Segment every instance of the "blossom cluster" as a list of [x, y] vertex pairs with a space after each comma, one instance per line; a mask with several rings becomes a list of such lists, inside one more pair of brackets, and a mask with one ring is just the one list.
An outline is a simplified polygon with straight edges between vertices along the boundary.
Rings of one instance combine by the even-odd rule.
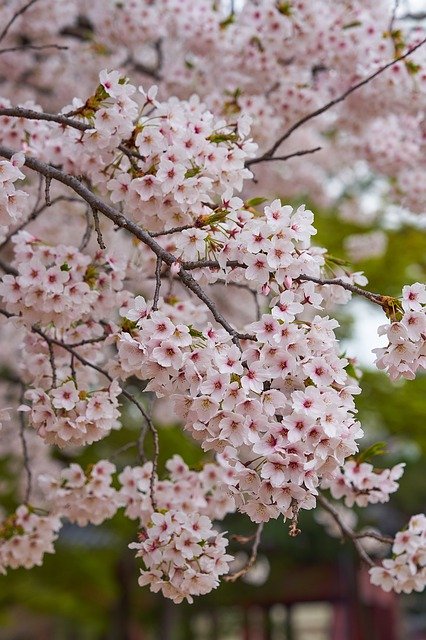
[[[216, 117], [253, 117], [255, 140], [265, 150], [289, 127], [411, 47], [424, 38], [424, 26], [402, 21], [387, 0], [380, 0], [373, 4], [351, 0], [341, 7], [331, 0], [318, 0], [314, 6], [304, 1], [279, 2], [264, 0], [256, 4], [246, 2], [230, 15], [227, 2], [159, 0], [133, 0], [121, 4], [111, 0], [94, 0], [88, 5], [80, 0], [71, 0], [64, 5], [48, 0], [21, 14], [8, 31], [0, 61], [4, 101], [12, 96], [28, 108], [48, 98], [52, 111], [75, 98], [67, 113], [81, 109], [91, 116], [91, 129], [82, 137], [88, 145], [97, 139], [108, 147], [108, 131], [116, 141], [120, 133], [129, 139], [131, 126], [123, 120], [124, 109], [134, 111], [135, 93], [117, 83], [128, 72], [140, 82], [156, 81], [162, 98], [172, 95], [186, 100], [195, 90]], [[292, 137], [290, 151], [322, 145], [323, 152], [292, 161], [284, 170], [275, 164], [259, 171], [266, 184], [280, 183], [280, 191], [296, 197], [308, 189], [318, 204], [331, 201], [326, 178], [351, 168], [355, 159], [362, 159], [377, 173], [391, 179], [393, 198], [421, 214], [424, 209], [424, 142], [421, 112], [426, 86], [423, 49], [417, 49], [409, 59], [400, 61], [329, 112], [309, 122]], [[117, 80], [104, 89], [112, 100], [117, 94], [123, 105], [102, 105], [98, 113], [93, 109], [105, 95], [100, 91], [88, 105], [81, 97], [89, 94], [100, 70], [106, 67], [117, 69]], [[27, 143], [40, 151], [44, 145], [38, 134], [51, 124], [29, 123]], [[62, 149], [64, 131], [59, 129], [57, 136], [50, 136], [48, 147]], [[13, 2], [0, 9], [0, 22], [7, 24], [13, 12]], [[49, 49], [50, 42], [63, 43], [64, 50]], [[36, 43], [36, 49], [21, 46], [23, 37], [27, 43]], [[84, 25], [89, 23], [91, 36], [88, 40]], [[282, 53], [283, 40], [291, 56]], [[69, 154], [69, 165], [75, 164]]]
[[[302, 508], [313, 508], [321, 476], [333, 477], [347, 456], [354, 454], [362, 431], [354, 416], [355, 408], [352, 396], [360, 391], [356, 381], [345, 372], [349, 362], [340, 356], [334, 332], [338, 322], [314, 314], [324, 300], [314, 283], [296, 281], [302, 272], [319, 274], [322, 255], [309, 247], [312, 214], [303, 208], [293, 213], [293, 209], [276, 201], [265, 208], [265, 218], [254, 218], [249, 212], [237, 214], [244, 228], [229, 234], [229, 240], [216, 257], [226, 273], [228, 260], [247, 265], [238, 269], [261, 292], [266, 286], [278, 294], [271, 300], [271, 311], [244, 328], [249, 333], [240, 350], [228, 333], [209, 324], [195, 325], [191, 317], [181, 318], [179, 323], [172, 323], [160, 298], [158, 310], [152, 311], [140, 297], [130, 302], [124, 314], [134, 324], [117, 335], [117, 348], [123, 376], [134, 375], [150, 379], [146, 389], [174, 399], [176, 411], [183, 419], [186, 428], [205, 450], [212, 450], [219, 454], [218, 461], [227, 471], [226, 481], [237, 502], [237, 506], [255, 522], [266, 521], [281, 514], [291, 518]], [[294, 320], [310, 313], [311, 320]]]
[[34, 566], [42, 564], [45, 553], [54, 553], [53, 543], [57, 538], [61, 525], [60, 518], [53, 515], [39, 515], [29, 510], [27, 506], [22, 505], [17, 508], [16, 512], [0, 523], [0, 573], [6, 574], [7, 568], [13, 568], [24, 567], [28, 569]]
[[[193, 223], [203, 216], [209, 216], [212, 212], [208, 204], [216, 193], [230, 189], [242, 189], [243, 180], [253, 175], [244, 165], [245, 161], [254, 155], [257, 146], [246, 139], [250, 129], [250, 117], [239, 116], [234, 126], [229, 126], [226, 120], [217, 120], [195, 96], [187, 102], [172, 99], [160, 104], [147, 93], [145, 103], [154, 108], [150, 115], [139, 117], [135, 128], [127, 135], [119, 134], [125, 139], [131, 136], [138, 163], [125, 158], [109, 172], [111, 177], [106, 184], [112, 203], [122, 202], [133, 214], [134, 219], [139, 222], [142, 211], [144, 225], [155, 231]], [[111, 132], [101, 119], [97, 129], [111, 145]], [[126, 114], [128, 124], [133, 125], [127, 109]], [[85, 135], [92, 135], [90, 129]], [[130, 85], [118, 85], [125, 88]]]
[[426, 369], [426, 286], [420, 282], [404, 287], [402, 293], [402, 310], [399, 314], [402, 319], [393, 321], [388, 325], [381, 326], [378, 331], [379, 335], [385, 335], [389, 341], [386, 347], [373, 349], [376, 356], [375, 366], [386, 371], [392, 380], [396, 380], [402, 377], [409, 379], [414, 379], [417, 371]]
[[125, 300], [126, 292], [122, 291], [124, 274], [122, 267], [114, 259], [99, 252], [94, 258], [81, 252], [75, 247], [65, 245], [49, 246], [24, 230], [14, 236], [15, 250], [15, 262], [19, 275], [5, 274], [0, 281], [0, 296], [9, 312], [20, 316], [27, 326], [36, 323], [44, 325], [52, 324], [60, 329], [68, 328], [75, 323], [89, 320], [100, 320]]
[[223, 519], [226, 514], [235, 511], [235, 500], [228, 490], [226, 479], [227, 471], [217, 464], [207, 463], [200, 472], [190, 470], [180, 456], [175, 455], [165, 463], [169, 478], [161, 481], [155, 477], [152, 462], [139, 467], [126, 467], [119, 476], [120, 485], [119, 498], [125, 507], [125, 514], [132, 519], [138, 519], [142, 528], [138, 543], [132, 543], [130, 547], [137, 550], [136, 556], [142, 558], [147, 570], [142, 570], [138, 583], [142, 586], [149, 584], [152, 591], [160, 592], [178, 604], [185, 598], [192, 603], [192, 596], [205, 594], [218, 586], [220, 575], [227, 573], [232, 557], [226, 554], [227, 541], [223, 534], [218, 534], [212, 527], [212, 519]]
[[21, 405], [20, 410], [29, 412], [31, 424], [37, 432], [47, 443], [62, 447], [73, 445], [78, 446], [90, 444], [106, 436], [112, 429], [120, 428], [119, 418], [118, 399], [121, 392], [119, 383], [115, 379], [107, 389], [94, 391], [77, 388], [74, 381], [69, 381], [57, 388], [53, 388], [47, 393], [42, 389], [29, 389], [24, 396], [31, 401], [31, 408], [26, 405]]
[[107, 460], [101, 460], [94, 465], [85, 472], [80, 465], [73, 463], [68, 467], [62, 470], [58, 478], [48, 474], [44, 474], [39, 477], [39, 483], [49, 505], [50, 513], [66, 518], [71, 522], [84, 526], [90, 523], [97, 525], [101, 524], [104, 520], [112, 518], [121, 504], [118, 493], [112, 485], [112, 476], [115, 471], [115, 466]]
[[125, 514], [131, 519], [139, 519], [142, 526], [146, 527], [151, 517], [153, 510], [152, 498], [155, 498], [155, 506], [157, 511], [168, 511], [175, 509], [189, 514], [195, 512], [213, 519], [222, 520], [226, 514], [235, 511], [235, 502], [231, 494], [227, 491], [226, 472], [220, 465], [212, 463], [206, 463], [200, 472], [190, 470], [181, 457], [176, 454], [165, 463], [169, 478], [161, 480], [152, 477], [153, 471], [153, 466], [151, 462], [147, 462], [143, 466], [127, 467], [120, 473], [119, 478], [120, 485], [119, 496], [125, 508]]
[[371, 582], [386, 591], [394, 590], [398, 593], [410, 593], [414, 591], [423, 591], [426, 586], [426, 518], [424, 514], [418, 514], [411, 517], [407, 528], [397, 533], [392, 548], [393, 558], [383, 560], [381, 567], [374, 567], [369, 570]]
[[332, 496], [336, 499], [344, 498], [344, 502], [348, 508], [356, 505], [360, 507], [365, 507], [369, 504], [383, 503], [388, 501], [390, 494], [398, 490], [399, 485], [397, 481], [403, 474], [405, 463], [396, 464], [391, 470], [387, 468], [380, 471], [375, 470], [372, 464], [365, 462], [359, 462], [355, 460], [348, 460], [335, 475], [332, 480], [328, 479], [324, 480], [322, 484], [323, 488], [329, 488]]
[[12, 224], [18, 222], [24, 214], [29, 194], [22, 190], [16, 189], [14, 183], [18, 180], [23, 180], [25, 176], [20, 169], [24, 163], [24, 157], [22, 153], [18, 153], [11, 157], [10, 161], [4, 160], [0, 162], [0, 235], [4, 236]]
[[[42, 490], [52, 515], [40, 516], [24, 505], [0, 526], [0, 568], [39, 565], [45, 552], [52, 552], [62, 516], [81, 526], [110, 519], [120, 507], [141, 527], [139, 542], [131, 545], [145, 564], [138, 582], [178, 602], [210, 592], [229, 569], [226, 538], [211, 523], [239, 509], [256, 524], [280, 517], [296, 522], [300, 509], [314, 509], [319, 492], [327, 488], [349, 506], [385, 502], [397, 488], [403, 464], [380, 472], [355, 458], [362, 433], [353, 398], [360, 392], [353, 362], [341, 353], [332, 311], [366, 281], [362, 273], [350, 274], [311, 241], [315, 233], [313, 213], [302, 205], [294, 208], [277, 199], [260, 198], [247, 183], [253, 177], [267, 196], [281, 194], [296, 202], [308, 192], [310, 201], [328, 206], [333, 200], [327, 188], [330, 175], [356, 182], [352, 168], [364, 164], [389, 179], [394, 200], [420, 212], [425, 193], [424, 122], [421, 115], [426, 87], [423, 53], [420, 49], [355, 92], [348, 89], [421, 40], [421, 29], [403, 30], [387, 1], [346, 3], [262, 0], [244, 3], [229, 15], [224, 4], [203, 0], [59, 1], [27, 4], [14, 18], [12, 2], [0, 8], [0, 24], [6, 24], [1, 53], [0, 144], [6, 159], [0, 160], [1, 310], [21, 349], [17, 354], [2, 336], [2, 364], [26, 389], [20, 427], [3, 428], [2, 452], [13, 451], [13, 459], [41, 466], [37, 448], [86, 446], [121, 428], [119, 397], [127, 379], [168, 406], [168, 423], [175, 418], [214, 461], [193, 472], [178, 455], [167, 461], [165, 478], [157, 476], [158, 459], [122, 469], [115, 489], [115, 466], [105, 459], [84, 470], [74, 463], [58, 472], [58, 460], [26, 488], [38, 499]], [[382, 329], [390, 345], [377, 351], [377, 365], [393, 378], [412, 377], [425, 366], [426, 287], [417, 284], [404, 288], [402, 306], [380, 296], [391, 323]], [[395, 540], [395, 558], [370, 575], [387, 589], [405, 590], [424, 586], [424, 517], [418, 515]], [[347, 238], [346, 247], [354, 260], [376, 255], [386, 246], [382, 232]], [[271, 145], [281, 138], [285, 163], [271, 161]], [[244, 294], [255, 301], [254, 313], [245, 315]], [[327, 283], [330, 267], [344, 286]], [[39, 162], [51, 165], [34, 181]], [[331, 100], [334, 108], [308, 116]], [[59, 180], [41, 182], [55, 171]], [[1, 381], [0, 396], [10, 400]], [[159, 84], [148, 89], [148, 76]], [[25, 179], [23, 192], [14, 183]]]
[[137, 543], [132, 543], [130, 547], [137, 550], [136, 557], [142, 558], [147, 570], [142, 570], [138, 581], [140, 586], [149, 585], [152, 592], [161, 592], [164, 596], [171, 599], [177, 604], [185, 599], [189, 602], [193, 601], [192, 596], [206, 594], [219, 585], [219, 577], [229, 571], [229, 563], [233, 558], [225, 552], [228, 542], [224, 535], [214, 530], [211, 521], [207, 516], [196, 513], [186, 513], [177, 509], [171, 509], [165, 513], [157, 512], [153, 513], [147, 527], [142, 530]]

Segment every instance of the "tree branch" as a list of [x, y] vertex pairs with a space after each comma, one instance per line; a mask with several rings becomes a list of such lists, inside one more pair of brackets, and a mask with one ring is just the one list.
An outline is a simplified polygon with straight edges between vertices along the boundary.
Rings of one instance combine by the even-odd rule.
[[405, 53], [389, 62], [351, 87], [338, 97], [330, 101], [321, 107], [303, 117], [295, 123], [260, 157], [249, 161], [252, 164], [271, 159], [281, 144], [291, 136], [293, 132], [309, 121], [325, 112], [337, 104], [343, 101], [352, 93], [368, 83], [389, 68], [398, 62], [403, 60], [426, 43], [426, 38], [419, 43], [411, 48]]
[[245, 162], [245, 166], [248, 167], [255, 164], [262, 162], [275, 161], [286, 161], [294, 157], [302, 156], [315, 153], [323, 148], [319, 146], [314, 148], [310, 149], [303, 150], [291, 153], [287, 155], [281, 156], [265, 157], [253, 158]]
[[19, 17], [27, 11], [31, 6], [35, 4], [38, 0], [29, 0], [29, 2], [16, 12], [9, 21], [6, 25], [3, 30], [0, 34], [0, 42], [4, 39], [8, 32], [10, 28], [16, 20]]
[[381, 306], [383, 301], [383, 296], [379, 294], [372, 293], [357, 286], [338, 278], [334, 279], [323, 279], [317, 278], [310, 276], [302, 275], [295, 279], [297, 281], [310, 281], [316, 283], [320, 285], [330, 285], [339, 286], [351, 292], [364, 297], [370, 301]]
[[355, 533], [352, 528], [345, 524], [340, 517], [340, 515], [334, 507], [323, 495], [319, 494], [316, 499], [320, 503], [324, 510], [328, 512], [333, 518], [340, 529], [343, 538], [346, 538], [352, 540], [355, 548], [360, 558], [371, 567], [375, 566], [375, 564], [363, 547], [359, 540], [360, 536]]
[[0, 49], [0, 55], [7, 53], [20, 51], [24, 51], [31, 50], [40, 51], [48, 49], [66, 50], [70, 48], [66, 46], [61, 46], [56, 44], [38, 45], [24, 44], [26, 45], [17, 46], [3, 49]]
[[8, 108], [0, 108], [0, 116], [5, 116], [21, 118], [32, 120], [40, 120], [53, 122], [74, 128], [81, 131], [85, 131], [92, 128], [89, 124], [81, 122], [59, 114], [52, 114], [19, 107], [12, 107]]
[[247, 573], [252, 567], [255, 563], [257, 558], [258, 548], [261, 540], [261, 536], [263, 531], [264, 524], [262, 521], [258, 526], [254, 537], [254, 541], [251, 554], [249, 559], [246, 565], [240, 570], [233, 574], [229, 574], [223, 577], [223, 580], [229, 582], [234, 582], [241, 577]]
[[[103, 214], [119, 227], [125, 229], [144, 243], [166, 264], [170, 266], [178, 260], [174, 255], [162, 248], [148, 232], [135, 223], [128, 219], [119, 211], [99, 198], [78, 179], [63, 172], [57, 168], [31, 157], [26, 156], [25, 165], [29, 168], [43, 175], [50, 180], [54, 179], [66, 185], [83, 198], [90, 206]], [[228, 332], [235, 344], [239, 345], [239, 339], [247, 339], [246, 334], [239, 334], [237, 330], [232, 327], [219, 311], [216, 306], [199, 285], [183, 267], [178, 273], [179, 278], [187, 288], [191, 290], [208, 308], [217, 322]], [[15, 152], [0, 145], [0, 156], [10, 159]]]

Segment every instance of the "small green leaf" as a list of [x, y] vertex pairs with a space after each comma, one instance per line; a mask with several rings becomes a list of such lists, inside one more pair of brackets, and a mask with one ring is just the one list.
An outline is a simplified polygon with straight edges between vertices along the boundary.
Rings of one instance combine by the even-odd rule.
[[268, 198], [262, 197], [255, 197], [248, 200], [244, 203], [245, 208], [255, 207], [262, 204], [267, 201], [268, 201]]
[[223, 30], [235, 22], [235, 14], [231, 13], [226, 19], [219, 23], [220, 28]]
[[362, 25], [363, 24], [359, 21], [353, 21], [351, 22], [346, 24], [341, 28], [344, 30], [345, 30], [357, 27]]
[[421, 65], [416, 63], [411, 60], [406, 60], [405, 63], [407, 70], [410, 75], [414, 75], [418, 73], [421, 69]]
[[383, 455], [386, 453], [386, 442], [378, 442], [373, 444], [369, 447], [358, 454], [355, 458], [356, 462], [360, 464], [367, 461], [376, 456]]
[[218, 144], [222, 142], [236, 142], [238, 138], [236, 133], [221, 134], [219, 133], [213, 133], [206, 139], [214, 143]]
[[193, 167], [187, 170], [184, 177], [187, 179], [190, 178], [194, 177], [200, 173], [201, 169], [201, 168], [197, 166], [193, 166]]
[[288, 18], [292, 13], [292, 6], [290, 1], [280, 1], [276, 2], [276, 7], [279, 12], [283, 15], [287, 16]]

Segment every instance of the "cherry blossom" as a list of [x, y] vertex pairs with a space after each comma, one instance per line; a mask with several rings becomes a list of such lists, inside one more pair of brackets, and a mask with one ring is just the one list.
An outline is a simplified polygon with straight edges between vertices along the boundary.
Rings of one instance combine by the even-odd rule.
[[86, 474], [79, 465], [74, 463], [68, 468], [62, 471], [59, 478], [55, 478], [49, 475], [41, 475], [38, 482], [44, 491], [52, 513], [76, 523], [80, 526], [84, 526], [89, 522], [97, 526], [114, 515], [121, 503], [117, 491], [111, 486], [112, 475], [115, 471], [115, 466], [107, 461], [99, 461]]
[[397, 533], [392, 548], [393, 558], [383, 560], [381, 566], [370, 569], [370, 578], [372, 583], [379, 586], [384, 590], [408, 593], [415, 591], [423, 591], [426, 585], [426, 544], [425, 540], [426, 520], [423, 514], [411, 516], [407, 528]]
[[0, 572], [5, 574], [8, 568], [24, 567], [28, 569], [42, 564], [44, 553], [54, 553], [53, 543], [57, 539], [61, 524], [60, 519], [53, 515], [45, 515], [41, 516], [29, 510], [27, 506], [22, 505], [17, 508], [15, 513], [3, 520], [0, 525]]
[[[121, 509], [140, 531], [132, 547], [144, 564], [138, 583], [179, 603], [210, 592], [231, 569], [226, 537], [212, 523], [239, 510], [260, 527], [271, 519], [289, 520], [295, 535], [300, 510], [314, 510], [326, 489], [348, 507], [386, 502], [397, 489], [404, 465], [378, 470], [358, 456], [363, 430], [357, 418], [355, 396], [361, 392], [352, 359], [344, 355], [336, 335], [335, 308], [359, 293], [380, 307], [391, 321], [379, 329], [389, 344], [375, 350], [377, 366], [393, 379], [412, 379], [426, 368], [426, 289], [420, 282], [403, 287], [401, 300], [366, 291], [367, 280], [314, 244], [316, 210], [337, 205], [342, 218], [363, 221], [362, 198], [353, 193], [359, 166], [382, 184], [383, 195], [420, 216], [425, 198], [425, 143], [423, 109], [426, 82], [422, 27], [407, 29], [388, 3], [278, 2], [270, 0], [241, 4], [230, 16], [226, 3], [134, 0], [123, 4], [110, 0], [45, 2], [26, 5], [16, 16], [11, 2], [0, 8], [0, 23], [8, 26], [1, 37], [0, 158], [0, 309], [5, 329], [1, 358], [20, 391], [12, 394], [0, 380], [2, 432], [1, 448], [22, 466], [27, 483], [19, 482], [21, 506], [0, 525], [0, 569], [39, 565], [58, 535], [62, 517], [81, 526], [103, 523]], [[418, 515], [394, 538], [394, 558], [371, 570], [372, 583], [398, 591], [421, 590], [425, 583], [424, 516]], [[133, 462], [123, 467], [104, 459], [83, 468], [74, 461], [76, 452], [122, 428], [129, 407], [142, 423]], [[160, 473], [158, 426], [178, 421], [209, 461], [194, 471], [176, 454]], [[346, 253], [355, 261], [379, 256], [387, 243], [384, 229], [346, 237]], [[61, 447], [71, 463], [66, 468], [49, 454]], [[155, 445], [148, 461], [144, 444], [148, 433]], [[79, 30], [90, 24], [90, 40]]]

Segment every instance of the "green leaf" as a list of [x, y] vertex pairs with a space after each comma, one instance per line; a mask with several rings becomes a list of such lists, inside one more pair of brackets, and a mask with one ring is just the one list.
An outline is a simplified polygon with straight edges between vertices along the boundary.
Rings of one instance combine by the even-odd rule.
[[214, 143], [218, 144], [222, 142], [233, 142], [237, 141], [238, 138], [236, 133], [220, 134], [222, 133], [213, 133], [206, 139]]
[[257, 197], [247, 200], [244, 204], [245, 208], [255, 207], [262, 204], [267, 201], [268, 201], [268, 198], [262, 197]]
[[292, 6], [290, 1], [277, 1], [276, 6], [277, 10], [283, 15], [287, 16], [288, 18], [292, 13]]
[[231, 13], [226, 19], [219, 23], [220, 28], [223, 30], [235, 22], [235, 14]]
[[363, 24], [359, 21], [353, 21], [351, 22], [346, 24], [341, 28], [344, 30], [345, 30], [357, 27], [362, 25]]
[[200, 173], [201, 169], [199, 166], [193, 166], [193, 167], [187, 170], [184, 177], [187, 179], [193, 177], [194, 177]]
[[386, 453], [386, 446], [387, 448], [386, 442], [380, 441], [382, 442], [376, 442], [366, 449], [360, 452], [355, 458], [358, 464], [365, 462], [376, 456], [383, 455]]

